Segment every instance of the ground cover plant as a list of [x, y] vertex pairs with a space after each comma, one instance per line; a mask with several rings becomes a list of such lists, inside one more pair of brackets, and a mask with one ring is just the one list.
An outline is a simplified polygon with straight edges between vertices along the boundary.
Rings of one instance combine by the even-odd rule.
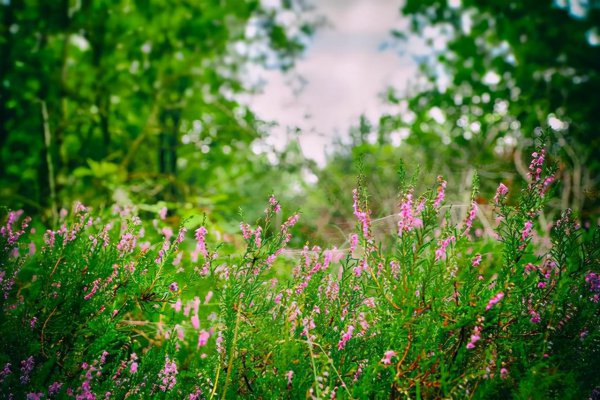
[[529, 168], [529, 185], [519, 194], [500, 182], [491, 204], [495, 221], [493, 227], [480, 226], [477, 178], [463, 218], [455, 219], [452, 205], [444, 204], [446, 181], [441, 177], [424, 193], [415, 193], [409, 179], [401, 186], [395, 233], [375, 235], [367, 195], [360, 181], [354, 195], [355, 232], [350, 234], [347, 247], [323, 249], [307, 243], [298, 254], [287, 249], [300, 214], [285, 215], [275, 195], [268, 200], [264, 216], [253, 224], [240, 223], [241, 237], [224, 241], [216, 230], [211, 230], [210, 216], [184, 220], [172, 227], [165, 208], [153, 216], [142, 210], [116, 207], [111, 214], [79, 204], [62, 213], [60, 228], [48, 231], [18, 211], [6, 211], [0, 233], [0, 332], [0, 398], [150, 399], [287, 398], [585, 398], [598, 395], [600, 360], [600, 252], [598, 227], [594, 223], [581, 223], [568, 209], [555, 221], [545, 221], [543, 211], [556, 183], [544, 149], [534, 151]]

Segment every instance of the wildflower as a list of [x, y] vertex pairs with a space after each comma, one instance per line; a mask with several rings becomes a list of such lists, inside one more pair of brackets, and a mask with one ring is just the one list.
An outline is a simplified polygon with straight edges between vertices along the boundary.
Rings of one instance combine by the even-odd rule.
[[500, 183], [496, 191], [496, 193], [494, 199], [494, 203], [498, 206], [501, 201], [501, 200], [505, 197], [509, 190], [508, 189], [503, 183]]
[[99, 287], [101, 281], [99, 278], [94, 281], [93, 281], [92, 285], [93, 285], [89, 293], [84, 296], [85, 301], [86, 300], [90, 300], [93, 295], [95, 294]]
[[253, 235], [253, 232], [250, 226], [251, 225], [249, 225], [245, 223], [240, 223], [240, 229], [242, 232], [243, 238], [247, 240]]
[[213, 297], [213, 293], [214, 292], [210, 291], [206, 294], [204, 301], [204, 304], [208, 304], [212, 298]]
[[476, 254], [472, 261], [472, 267], [479, 267], [482, 260], [482, 258], [481, 254]]
[[259, 248], [261, 247], [262, 241], [261, 235], [262, 233], [262, 229], [259, 225], [255, 231], [254, 236], [254, 242], [256, 247]]
[[61, 382], [56, 381], [48, 387], [48, 395], [51, 396], [52, 396], [58, 393], [63, 385], [63, 383]]
[[0, 383], [2, 383], [4, 381], [5, 377], [11, 374], [11, 365], [10, 363], [6, 363], [3, 368], [0, 372]]
[[443, 201], [445, 196], [445, 191], [447, 183], [445, 180], [443, 180], [442, 176], [438, 176], [438, 181], [440, 185], [437, 190], [437, 195], [433, 205], [435, 207], [434, 208], [438, 209]]
[[505, 367], [501, 368], [500, 373], [502, 379], [506, 379], [508, 375], [508, 371]]
[[416, 215], [420, 215], [425, 203], [422, 201], [417, 208], [416, 212], [413, 214], [413, 199], [412, 192], [408, 192], [405, 197], [405, 201], [400, 205], [400, 209], [398, 225], [398, 234], [401, 238], [403, 234], [418, 228], [422, 227], [423, 224], [421, 219]]
[[292, 370], [289, 370], [286, 374], [287, 381], [288, 387], [291, 387], [292, 383], [292, 380], [294, 373]]
[[528, 176], [535, 182], [539, 182], [540, 178], [545, 157], [545, 150], [543, 149], [539, 152], [532, 152], [532, 160], [530, 163]]
[[472, 226], [474, 220], [476, 216], [478, 207], [477, 208], [477, 203], [474, 201], [472, 201], [471, 206], [469, 213], [465, 222], [465, 229], [464, 234], [468, 233]]
[[131, 374], [135, 374], [137, 372], [138, 368], [138, 363], [134, 361], [133, 363], [132, 361], [130, 368], [130, 372]]
[[166, 207], [162, 207], [159, 211], [159, 216], [161, 220], [165, 220], [168, 212], [168, 209]]
[[540, 189], [540, 196], [543, 197], [544, 197], [550, 185], [554, 182], [556, 178], [552, 175], [546, 177]]
[[271, 195], [269, 199], [269, 203], [272, 207], [273, 210], [276, 214], [280, 212], [281, 210], [281, 206], [277, 200], [274, 195]]
[[31, 319], [30, 324], [31, 329], [33, 329], [36, 325], [38, 320], [35, 316]]
[[531, 317], [530, 321], [535, 324], [539, 323], [541, 319], [540, 320], [540, 315], [536, 311], [532, 310], [530, 312]]
[[210, 335], [207, 331], [203, 330], [200, 333], [199, 332], [197, 348], [199, 348], [206, 345], [210, 336]]
[[200, 326], [199, 318], [198, 315], [195, 315], [191, 317], [191, 321], [192, 325], [195, 330], [198, 330]]
[[35, 365], [35, 362], [32, 355], [28, 359], [24, 360], [21, 361], [21, 373], [20, 382], [24, 385], [28, 383], [30, 379], [30, 376], [29, 376], [33, 369]]
[[203, 255], [205, 259], [208, 257], [208, 252], [206, 248], [205, 238], [207, 233], [207, 229], [203, 226], [200, 226], [195, 232], [195, 237], [197, 241], [197, 250]]
[[358, 244], [358, 235], [354, 234], [353, 233], [350, 237], [350, 248], [349, 252], [352, 254], [355, 251]]
[[500, 292], [490, 299], [486, 307], [486, 311], [490, 310], [493, 306], [500, 302], [504, 296], [504, 292]]
[[354, 327], [353, 325], [349, 325], [346, 332], [342, 334], [340, 341], [338, 343], [338, 350], [342, 350], [345, 346], [347, 342], [351, 339], [353, 331], [354, 331]]
[[436, 262], [440, 260], [445, 257], [446, 253], [446, 249], [450, 244], [456, 240], [454, 236], [451, 236], [447, 238], [439, 241], [438, 242], [438, 246], [435, 252], [435, 260]]
[[360, 223], [362, 228], [362, 232], [364, 237], [369, 237], [369, 230], [370, 226], [369, 212], [365, 212], [360, 209], [359, 202], [358, 190], [354, 188], [353, 193], [353, 199], [354, 203], [353, 204], [354, 214]]
[[362, 273], [362, 271], [366, 271], [368, 270], [368, 266], [365, 260], [361, 260], [358, 264], [354, 269], [354, 273], [356, 277], [360, 277]]
[[176, 377], [178, 373], [177, 366], [175, 362], [170, 360], [168, 354], [165, 358], [165, 363], [163, 369], [160, 371], [158, 376], [159, 380], [159, 388], [164, 392], [171, 390], [175, 385], [177, 381]]
[[480, 339], [481, 327], [479, 326], [475, 326], [472, 333], [470, 337], [469, 343], [466, 346], [467, 349], [471, 349], [475, 348], [475, 343], [479, 341]]
[[530, 236], [533, 225], [533, 222], [528, 220], [528, 221], [525, 222], [524, 228], [521, 233], [521, 241], [524, 242], [525, 242], [528, 237]]
[[178, 291], [178, 286], [177, 282], [172, 282], [169, 286], [169, 290], [172, 292], [174, 292]]
[[130, 253], [135, 249], [137, 240], [137, 237], [131, 233], [127, 232], [121, 237], [120, 241], [117, 245], [117, 249], [120, 251], [121, 255], [128, 253]]
[[384, 356], [381, 361], [383, 365], [390, 365], [391, 363], [391, 358], [396, 355], [396, 352], [392, 351], [393, 350], [389, 350], [384, 353]]

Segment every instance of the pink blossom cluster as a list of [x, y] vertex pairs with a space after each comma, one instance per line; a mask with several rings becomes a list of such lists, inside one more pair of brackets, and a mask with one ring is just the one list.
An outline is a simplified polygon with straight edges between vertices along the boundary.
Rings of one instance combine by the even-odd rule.
[[478, 207], [476, 202], [472, 201], [470, 209], [465, 222], [465, 229], [464, 234], [467, 234], [470, 230], [471, 228], [477, 213]]
[[482, 258], [481, 254], [476, 254], [474, 258], [472, 260], [472, 267], [474, 267], [475, 268], [480, 266], [482, 259]]
[[496, 193], [494, 197], [494, 201], [495, 205], [499, 205], [500, 203], [504, 198], [508, 192], [509, 191], [507, 187], [502, 183], [500, 183], [496, 191]]
[[176, 363], [170, 360], [168, 354], [165, 359], [165, 363], [163, 369], [159, 373], [158, 377], [159, 381], [159, 388], [164, 392], [171, 390], [175, 385], [177, 381], [177, 376], [178, 372]]
[[436, 262], [444, 258], [446, 254], [446, 250], [447, 248], [451, 243], [456, 241], [455, 237], [453, 236], [449, 236], [448, 238], [438, 241], [438, 247], [436, 248], [435, 255], [435, 260]]
[[545, 159], [545, 151], [546, 150], [542, 149], [538, 152], [532, 152], [532, 159], [529, 166], [529, 171], [528, 176], [535, 182], [539, 182], [542, 171], [542, 167]]
[[7, 237], [7, 245], [11, 246], [16, 243], [20, 236], [24, 234], [31, 220], [30, 216], [23, 219], [20, 230], [15, 230], [14, 226], [16, 222], [20, 217], [23, 213], [23, 209], [18, 211], [13, 211], [9, 212], [6, 225], [1, 227], [0, 228], [0, 235]]
[[206, 246], [206, 238], [207, 230], [204, 226], [200, 226], [195, 232], [195, 236], [197, 243], [196, 247], [196, 251], [202, 254], [205, 259], [209, 258], [208, 257], [208, 252]]
[[520, 247], [522, 250], [525, 246], [525, 243], [527, 239], [531, 236], [532, 226], [533, 228], [533, 222], [529, 220], [525, 222], [524, 227], [521, 233], [521, 241], [523, 242]]
[[[269, 199], [269, 203], [274, 213], [278, 213], [281, 212], [281, 206], [278, 201], [275, 197], [274, 195], [271, 195]], [[266, 210], [266, 213], [268, 213], [269, 209]]]
[[135, 248], [137, 241], [137, 237], [128, 231], [127, 233], [123, 234], [121, 238], [119, 243], [117, 245], [117, 249], [120, 251], [121, 255], [128, 253], [132, 253]]
[[361, 225], [363, 235], [365, 238], [369, 238], [370, 223], [370, 219], [369, 212], [365, 212], [360, 209], [358, 191], [357, 189], [353, 189], [353, 207], [354, 215], [358, 220]]
[[441, 205], [445, 197], [445, 191], [447, 183], [445, 180], [443, 180], [442, 176], [438, 176], [438, 181], [440, 185], [439, 186], [437, 190], [437, 194], [433, 204], [434, 208], [438, 209]]
[[490, 299], [486, 307], [486, 311], [488, 311], [503, 299], [504, 295], [504, 293], [502, 292], [500, 292], [498, 293]]
[[347, 342], [352, 338], [352, 334], [354, 330], [355, 329], [353, 325], [348, 325], [346, 332], [343, 333], [339, 342], [338, 343], [338, 350], [343, 350], [346, 345]]
[[390, 365], [392, 357], [396, 356], [396, 352], [392, 350], [387, 350], [389, 351], [384, 352], [384, 355], [381, 361], [382, 364], [385, 365]]
[[469, 341], [466, 346], [467, 349], [471, 349], [475, 348], [475, 343], [478, 342], [481, 338], [480, 333], [481, 335], [481, 327], [479, 326], [475, 326], [470, 337]]
[[412, 192], [406, 193], [405, 200], [400, 204], [400, 209], [398, 225], [398, 234], [401, 238], [403, 234], [422, 227], [423, 223], [422, 219], [419, 217], [424, 207], [424, 202], [422, 202], [418, 205], [416, 210], [413, 211], [413, 196]]

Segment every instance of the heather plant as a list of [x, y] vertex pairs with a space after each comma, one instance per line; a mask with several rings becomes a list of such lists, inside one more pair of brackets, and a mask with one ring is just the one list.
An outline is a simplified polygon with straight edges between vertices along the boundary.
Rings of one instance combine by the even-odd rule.
[[597, 385], [600, 366], [599, 302], [600, 298], [599, 234], [597, 227], [583, 227], [568, 209], [555, 221], [545, 224], [543, 210], [556, 184], [544, 150], [533, 152], [528, 186], [518, 196], [500, 182], [492, 206], [496, 220], [494, 230], [482, 230], [478, 223], [477, 178], [462, 220], [455, 221], [452, 206], [444, 204], [447, 183], [441, 176], [431, 190], [418, 194], [408, 181], [401, 189], [395, 231], [383, 236], [375, 232], [367, 194], [361, 181], [353, 193], [356, 228], [343, 247], [322, 248], [308, 243], [299, 251], [287, 249], [300, 214], [282, 217], [282, 208], [275, 196], [270, 198], [262, 218], [252, 224], [241, 222], [241, 246], [218, 243], [218, 233], [207, 218], [183, 221], [177, 231], [168, 226], [163, 209], [152, 223], [144, 222], [134, 210], [121, 210], [106, 221], [81, 204], [76, 204], [59, 229], [43, 232], [30, 228], [31, 221], [18, 212], [8, 212], [0, 232], [0, 273], [1, 301], [0, 385], [2, 398], [155, 398], [200, 399], [248, 397], [253, 398], [581, 398], [590, 395]]

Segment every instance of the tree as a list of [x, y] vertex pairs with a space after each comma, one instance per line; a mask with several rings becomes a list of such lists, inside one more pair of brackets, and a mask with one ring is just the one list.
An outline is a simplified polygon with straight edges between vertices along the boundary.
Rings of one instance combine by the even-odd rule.
[[[444, 160], [458, 170], [473, 167], [508, 180], [508, 162], [517, 161], [517, 170], [526, 171], [521, 153], [542, 132], [551, 137], [561, 155], [559, 172], [564, 183], [560, 206], [593, 212], [598, 203], [597, 190], [600, 154], [600, 104], [596, 95], [600, 89], [600, 48], [598, 41], [600, 22], [600, 7], [594, 2], [587, 3], [587, 8], [578, 11], [561, 2], [535, 0], [527, 1], [477, 1], [407, 0], [401, 11], [411, 19], [411, 30], [424, 38], [432, 47], [432, 56], [421, 62], [426, 82], [414, 87], [407, 97], [390, 90], [388, 100], [400, 106], [400, 113], [381, 116], [379, 127], [385, 134], [409, 127], [411, 134], [406, 143]], [[402, 32], [395, 32], [396, 37], [406, 37]]]
[[250, 144], [263, 134], [251, 110], [237, 100], [237, 94], [254, 89], [244, 75], [249, 64], [260, 63], [272, 68], [290, 68], [314, 29], [311, 20], [301, 13], [308, 8], [302, 0], [286, 0], [278, 7], [268, 7], [255, 0], [195, 1], [138, 0], [132, 1], [84, 0], [80, 2], [9, 1], [0, 6], [0, 41], [2, 88], [0, 92], [0, 141], [3, 167], [0, 174], [2, 201], [12, 206], [54, 210], [76, 198], [99, 203], [114, 200], [116, 193], [124, 193], [140, 200], [179, 200], [191, 193], [204, 193], [217, 180], [223, 180], [217, 166], [228, 171], [246, 157], [252, 159]]

